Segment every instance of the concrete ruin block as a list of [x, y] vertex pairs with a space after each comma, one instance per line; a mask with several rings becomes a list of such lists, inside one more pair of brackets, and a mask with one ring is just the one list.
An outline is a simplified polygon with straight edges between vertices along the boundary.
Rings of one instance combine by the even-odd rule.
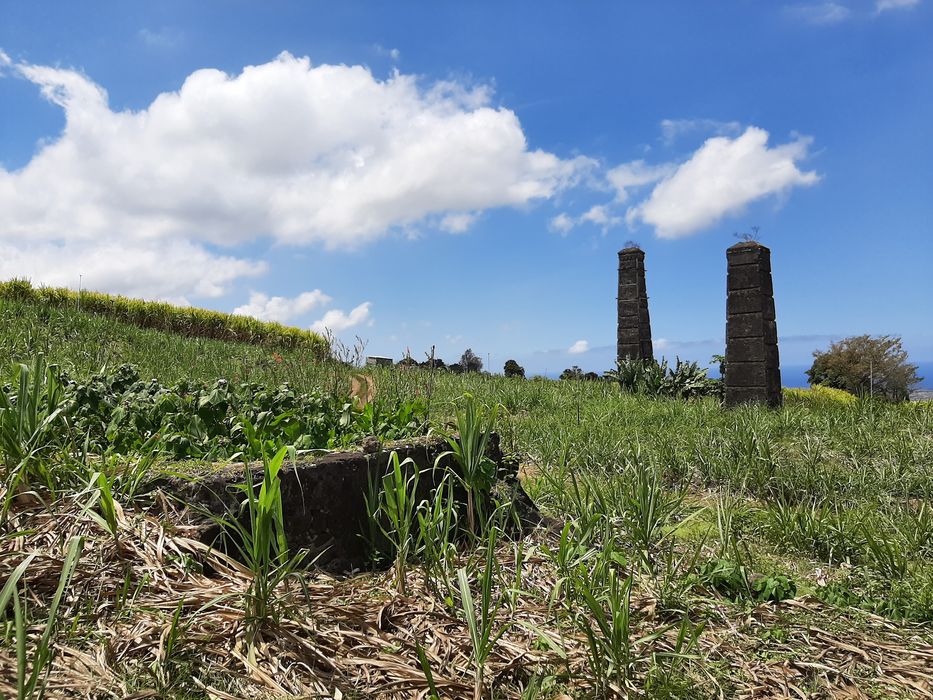
[[619, 261], [618, 295], [617, 358], [621, 360], [627, 358], [647, 360], [653, 358], [653, 347], [651, 339], [650, 322], [646, 289], [644, 259], [644, 252], [637, 248], [625, 248], [618, 253]]
[[749, 312], [745, 313], [733, 314], [727, 317], [727, 339], [732, 338], [759, 337], [770, 336], [776, 328], [775, 320], [768, 318], [768, 312]]
[[756, 242], [741, 242], [727, 249], [727, 291], [726, 358], [724, 384], [726, 406], [734, 406], [747, 403], [754, 403], [777, 407], [782, 404], [781, 380], [771, 270], [770, 249]]
[[[422, 472], [416, 500], [429, 499], [447, 471], [458, 472], [445, 439], [423, 437], [383, 445], [375, 444], [374, 451], [338, 452], [303, 458], [287, 466], [281, 474], [283, 516], [288, 544], [292, 550], [307, 549], [315, 566], [336, 573], [345, 573], [370, 566], [369, 549], [365, 536], [368, 531], [367, 493], [371, 480], [383, 478], [387, 470], [391, 453], [395, 451], [401, 461], [412, 459], [406, 469]], [[220, 546], [220, 528], [211, 516], [222, 517], [239, 512], [245, 465], [231, 464], [202, 475], [164, 479], [154, 485], [187, 507], [187, 514], [195, 537], [209, 546]], [[497, 466], [496, 497], [513, 501], [523, 526], [533, 526], [542, 519], [533, 503], [522, 489], [517, 477], [517, 465], [504, 458], [500, 449], [498, 435], [491, 434], [486, 454]], [[458, 485], [453, 493], [460, 510], [460, 522], [465, 522], [466, 492]], [[262, 483], [262, 464], [249, 464], [254, 484]]]
[[740, 363], [745, 362], [766, 362], [768, 366], [778, 366], [777, 345], [770, 343], [761, 343], [757, 337], [736, 338], [728, 345], [726, 353], [726, 362]]

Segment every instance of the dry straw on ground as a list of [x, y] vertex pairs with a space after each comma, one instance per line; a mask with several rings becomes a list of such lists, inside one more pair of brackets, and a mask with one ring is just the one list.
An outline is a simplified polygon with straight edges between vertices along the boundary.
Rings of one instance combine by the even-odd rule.
[[[0, 581], [4, 581], [29, 552], [38, 552], [24, 577], [31, 619], [39, 619], [58, 583], [66, 540], [75, 535], [85, 536], [84, 550], [61, 610], [55, 660], [47, 683], [47, 698], [178, 697], [180, 689], [218, 699], [258, 697], [427, 697], [428, 685], [417, 658], [416, 643], [425, 648], [440, 695], [451, 698], [469, 697], [472, 691], [471, 648], [466, 624], [433, 596], [419, 568], [410, 570], [409, 597], [397, 597], [388, 574], [367, 574], [341, 579], [315, 575], [280, 592], [283, 617], [263, 632], [253, 665], [245, 652], [242, 598], [250, 575], [240, 564], [188, 537], [185, 528], [146, 513], [125, 511], [116, 538], [96, 524], [72, 499], [48, 507], [21, 499], [11, 514], [0, 554]], [[711, 697], [760, 698], [764, 697], [839, 698], [886, 697], [933, 697], [933, 644], [928, 630], [854, 612], [845, 613], [812, 600], [794, 600], [744, 609], [713, 599], [696, 599], [689, 610], [692, 620], [708, 620], [696, 655], [684, 669], [694, 688]], [[485, 672], [500, 698], [517, 698], [535, 674], [564, 675], [562, 683], [551, 696], [589, 697], [583, 640], [558, 623], [546, 601], [556, 583], [556, 572], [539, 547], [555, 535], [540, 529], [525, 539], [521, 598], [501, 610], [502, 622], [514, 622], [495, 648]], [[638, 581], [633, 599], [636, 640], [667, 625], [644, 581]], [[676, 628], [659, 638], [636, 646], [636, 674], [631, 688], [616, 688], [618, 695], [636, 695], [652, 655], [671, 650]], [[0, 697], [16, 697], [16, 651], [10, 635], [0, 650]], [[514, 577], [514, 545], [503, 541], [497, 554], [507, 577]], [[182, 604], [181, 634], [170, 658], [166, 658], [174, 612]], [[762, 633], [778, 627], [784, 630], [778, 642]], [[159, 682], [180, 684], [171, 692], [159, 693]]]

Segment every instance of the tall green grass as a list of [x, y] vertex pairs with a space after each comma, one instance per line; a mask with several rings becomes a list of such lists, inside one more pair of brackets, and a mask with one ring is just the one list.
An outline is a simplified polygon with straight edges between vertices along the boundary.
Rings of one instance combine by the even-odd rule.
[[[609, 546], [653, 581], [672, 605], [685, 606], [689, 592], [683, 584], [705, 564], [705, 557], [753, 572], [774, 556], [815, 562], [824, 567], [852, 566], [851, 586], [855, 602], [916, 618], [933, 617], [930, 555], [933, 551], [933, 521], [928, 504], [933, 495], [933, 403], [886, 404], [869, 400], [819, 401], [793, 396], [779, 412], [750, 406], [724, 411], [715, 398], [654, 399], [623, 392], [614, 382], [568, 382], [394, 368], [367, 368], [378, 398], [388, 402], [418, 397], [431, 407], [429, 419], [437, 428], [454, 424], [469, 438], [471, 425], [495, 424], [505, 449], [524, 466], [524, 487], [543, 510], [570, 522], [568, 551], [581, 553]], [[276, 385], [287, 380], [296, 391], [347, 392], [354, 368], [338, 363], [317, 363], [310, 348], [281, 349], [162, 333], [73, 308], [0, 298], [0, 354], [22, 362], [40, 353], [78, 377], [129, 361], [139, 366], [141, 375], [158, 377], [162, 382], [231, 380]], [[439, 533], [452, 531], [440, 504], [436, 513], [419, 510], [409, 538], [437, 535], [439, 544], [428, 557], [449, 560], [451, 542]], [[477, 461], [483, 447], [466, 439], [460, 459], [479, 487], [487, 482], [488, 466]], [[478, 404], [503, 407], [500, 412], [469, 416], [462, 398], [469, 393]], [[704, 536], [717, 551], [695, 556]], [[457, 589], [452, 576], [438, 586], [449, 596]], [[835, 588], [827, 596], [850, 601]], [[2, 378], [17, 387], [20, 375]], [[698, 498], [708, 510], [696, 516]], [[474, 528], [484, 520], [476, 510]]]

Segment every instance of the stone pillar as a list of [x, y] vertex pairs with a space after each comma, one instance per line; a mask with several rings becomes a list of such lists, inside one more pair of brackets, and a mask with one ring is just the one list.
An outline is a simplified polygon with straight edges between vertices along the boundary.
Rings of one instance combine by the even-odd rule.
[[781, 380], [769, 249], [756, 242], [741, 242], [727, 249], [727, 292], [726, 361], [724, 382], [726, 407], [746, 403], [759, 403], [778, 408], [782, 403]]
[[653, 359], [653, 353], [645, 278], [644, 253], [640, 248], [624, 248], [618, 253], [619, 259], [617, 349], [617, 359], [638, 358], [644, 360]]

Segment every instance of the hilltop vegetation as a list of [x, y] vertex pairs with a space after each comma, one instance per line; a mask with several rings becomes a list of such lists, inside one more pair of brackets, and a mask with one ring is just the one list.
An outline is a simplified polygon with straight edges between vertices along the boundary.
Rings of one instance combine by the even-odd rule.
[[[413, 696], [527, 698], [646, 696], [650, 697], [924, 697], [933, 693], [933, 405], [871, 401], [833, 390], [788, 391], [783, 410], [722, 410], [713, 396], [654, 398], [623, 391], [617, 382], [551, 381], [412, 368], [367, 368], [375, 400], [360, 402], [350, 397], [353, 368], [313, 357], [313, 348], [273, 348], [161, 333], [66, 307], [0, 298], [0, 354], [31, 364], [40, 353], [68, 375], [55, 399], [62, 412], [35, 416], [41, 436], [15, 455], [14, 442], [3, 442], [5, 515], [0, 580], [12, 581], [0, 599], [6, 635], [0, 649], [0, 694], [11, 694], [28, 669], [50, 669], [49, 696], [155, 694], [169, 698], [271, 696], [409, 697]], [[265, 495], [274, 494], [277, 470], [287, 468], [287, 446], [328, 448], [467, 425], [467, 408], [494, 420], [504, 451], [520, 464], [522, 484], [553, 524], [519, 538], [508, 534], [508, 504], [472, 529], [454, 521], [443, 491], [426, 503], [411, 502], [404, 472], [389, 473], [375, 496], [396, 566], [343, 580], [287, 567], [293, 555], [269, 541], [268, 557], [243, 566], [191, 544], [182, 526], [153, 514], [145, 482], [181, 458], [222, 458], [245, 452], [266, 458]], [[257, 520], [275, 532], [275, 500], [249, 505]], [[20, 668], [14, 643], [20, 628], [27, 641]], [[37, 406], [47, 405], [51, 380], [45, 379]], [[21, 390], [15, 382], [5, 390], [16, 408]], [[15, 590], [23, 617], [21, 628], [13, 615]], [[483, 463], [477, 462], [476, 488], [484, 488]], [[283, 430], [249, 432], [264, 421]], [[12, 490], [11, 473], [30, 488]], [[22, 370], [4, 367], [6, 383]], [[56, 604], [53, 594], [60, 582], [65, 593]]]
[[160, 302], [147, 301], [89, 291], [75, 292], [65, 288], [33, 287], [27, 280], [14, 280], [0, 283], [0, 299], [65, 310], [72, 309], [99, 314], [143, 328], [150, 328], [191, 338], [205, 338], [239, 342], [275, 348], [306, 348], [315, 350], [323, 357], [328, 350], [325, 338], [313, 332], [276, 323], [259, 321], [251, 317], [224, 313], [192, 307], [183, 307]]

